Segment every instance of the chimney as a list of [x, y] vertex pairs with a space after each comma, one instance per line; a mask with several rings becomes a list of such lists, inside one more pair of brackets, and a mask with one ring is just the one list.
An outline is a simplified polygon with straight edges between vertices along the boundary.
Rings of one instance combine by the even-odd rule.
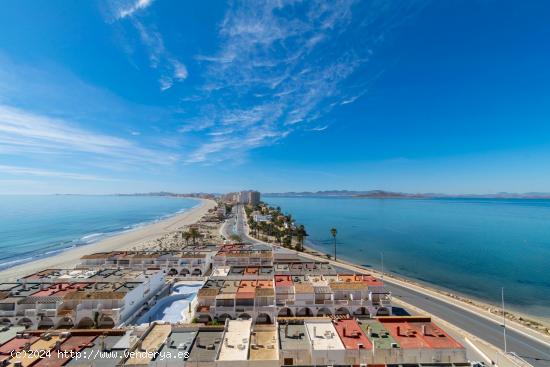
[[343, 330], [343, 336], [346, 337], [347, 336], [346, 333], [346, 328], [344, 325]]
[[426, 326], [424, 323], [422, 326], [422, 335], [424, 335], [425, 337], [426, 333]]
[[288, 338], [288, 323], [286, 323], [284, 328], [285, 338]]
[[397, 326], [396, 331], [398, 336], [401, 336], [401, 333], [400, 326]]
[[314, 338], [318, 337], [317, 336], [317, 327], [315, 326], [314, 325], [313, 330]]

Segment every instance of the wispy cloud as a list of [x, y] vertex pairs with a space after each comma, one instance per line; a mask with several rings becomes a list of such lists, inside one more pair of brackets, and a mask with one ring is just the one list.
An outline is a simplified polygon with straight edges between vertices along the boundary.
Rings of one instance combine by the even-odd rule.
[[160, 74], [159, 80], [160, 88], [163, 91], [172, 87], [174, 83], [183, 81], [187, 78], [188, 74], [186, 66], [167, 51], [162, 35], [158, 32], [154, 26], [145, 26], [140, 20], [133, 18], [131, 22], [138, 32], [139, 36], [149, 55], [149, 59], [151, 68], [158, 70]]
[[17, 166], [5, 165], [0, 165], [0, 172], [11, 175], [18, 176], [34, 176], [56, 178], [75, 180], [100, 181], [113, 181], [113, 179], [94, 175], [76, 173], [64, 172], [35, 168]]
[[148, 7], [152, 4], [153, 0], [134, 0], [130, 1], [123, 1], [114, 3], [115, 9], [115, 17], [118, 19], [122, 19], [131, 16], [136, 12], [140, 10], [144, 9]]
[[[198, 111], [200, 118], [186, 122], [179, 131], [186, 133], [203, 134], [204, 141], [188, 158], [188, 162], [207, 162], [242, 157], [250, 149], [275, 143], [297, 129], [324, 131], [326, 126], [310, 127], [336, 107], [350, 103], [366, 91], [366, 74], [376, 75], [377, 71], [368, 69], [367, 65], [373, 54], [373, 49], [388, 30], [395, 26], [395, 22], [379, 22], [399, 9], [400, 5], [389, 5], [385, 2], [366, 4], [350, 0], [340, 0], [335, 2], [313, 1], [299, 4], [285, 1], [246, 1], [231, 4], [219, 27], [220, 48], [214, 55], [198, 55], [194, 59], [206, 69], [202, 91], [209, 103]], [[351, 76], [361, 72], [362, 84], [356, 83]]]
[[[175, 82], [182, 82], [188, 77], [188, 70], [184, 63], [179, 60], [166, 49], [163, 36], [157, 29], [155, 25], [145, 22], [144, 17], [138, 16], [141, 10], [148, 8], [153, 2], [153, 0], [133, 0], [131, 1], [111, 2], [107, 3], [108, 10], [106, 15], [108, 22], [116, 22], [124, 20], [129, 21], [127, 24], [131, 25], [137, 33], [140, 41], [148, 55], [149, 59], [149, 66], [153, 69], [157, 70], [159, 74], [158, 81], [161, 91], [164, 91], [171, 88]], [[125, 47], [125, 50], [132, 50], [132, 47]]]
[[27, 155], [31, 154], [68, 155], [77, 152], [91, 155], [95, 157], [100, 156], [114, 158], [127, 163], [145, 163], [156, 164], [173, 162], [177, 157], [158, 151], [144, 148], [126, 139], [94, 132], [79, 127], [65, 120], [37, 114], [0, 104], [0, 150], [6, 153]]

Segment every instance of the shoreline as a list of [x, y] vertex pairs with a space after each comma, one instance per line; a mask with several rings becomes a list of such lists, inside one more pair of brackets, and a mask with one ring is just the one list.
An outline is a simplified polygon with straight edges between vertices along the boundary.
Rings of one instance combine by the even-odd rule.
[[37, 271], [49, 268], [69, 268], [75, 266], [81, 257], [89, 253], [129, 249], [135, 247], [141, 249], [150, 241], [187, 225], [193, 224], [200, 220], [211, 208], [215, 207], [216, 203], [213, 200], [194, 198], [201, 201], [200, 203], [182, 213], [171, 216], [167, 218], [155, 221], [105, 238], [90, 244], [74, 247], [44, 258], [20, 264], [0, 271], [0, 281], [4, 282], [15, 281], [22, 276], [28, 275], [32, 271]]
[[[478, 299], [473, 299], [469, 296], [450, 291], [431, 283], [423, 282], [389, 272], [383, 272], [385, 279], [389, 278], [394, 281], [408, 284], [419, 288], [427, 292], [431, 292], [444, 297], [448, 297], [467, 306], [485, 311], [494, 316], [502, 317], [502, 313], [499, 307]], [[506, 319], [517, 323], [529, 329], [542, 334], [546, 336], [550, 336], [550, 320], [519, 312], [514, 309], [506, 311]], [[304, 243], [304, 249], [303, 253], [315, 257], [334, 262], [331, 255], [330, 259], [325, 256], [330, 254]], [[367, 267], [338, 257], [337, 263], [354, 267], [372, 273], [377, 277], [381, 277], [382, 273], [378, 270], [371, 267]]]

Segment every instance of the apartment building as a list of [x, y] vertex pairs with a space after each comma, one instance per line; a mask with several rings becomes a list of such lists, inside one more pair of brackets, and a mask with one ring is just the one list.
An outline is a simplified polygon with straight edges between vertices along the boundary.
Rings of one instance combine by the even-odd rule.
[[223, 245], [213, 257], [213, 262], [214, 266], [273, 266], [273, 253], [270, 248], [265, 248], [261, 246], [240, 244], [229, 244], [227, 245]]
[[[78, 271], [52, 269], [39, 272], [21, 279], [16, 283], [0, 283], [0, 319], [3, 324], [24, 326], [30, 328], [69, 328], [76, 327], [87, 328], [95, 326], [107, 328], [116, 326], [125, 320], [164, 286], [164, 273], [160, 271], [133, 271], [121, 269], [107, 269], [96, 272], [86, 270]], [[68, 276], [73, 273], [74, 279]]]
[[[368, 282], [360, 275], [287, 275], [275, 274], [274, 279], [277, 304], [279, 311], [278, 316], [323, 316], [340, 315], [363, 316], [367, 315], [371, 317], [391, 315], [391, 293], [377, 282], [375, 286], [368, 286], [373, 277], [367, 276]], [[304, 270], [309, 274], [315, 274], [314, 268]]]
[[123, 251], [101, 252], [83, 256], [80, 263], [80, 267], [98, 268], [100, 267], [107, 268], [144, 269], [160, 269], [165, 271], [168, 275], [175, 276], [201, 276], [208, 272], [212, 265], [212, 258], [216, 250], [215, 246], [200, 246], [193, 247], [189, 246], [182, 251]]
[[[6, 366], [68, 366], [91, 365], [91, 361], [58, 354], [54, 351], [79, 351], [94, 356], [93, 364], [97, 366], [186, 366], [209, 367], [256, 366], [267, 367], [301, 365], [340, 365], [344, 366], [371, 365], [387, 366], [394, 365], [445, 367], [469, 367], [464, 347], [435, 325], [426, 317], [382, 317], [374, 319], [341, 319], [317, 318], [291, 319], [275, 324], [259, 325], [250, 320], [227, 320], [224, 325], [208, 326], [194, 324], [176, 325], [153, 323], [146, 328], [129, 328], [106, 330], [75, 330], [67, 331], [51, 330], [47, 331], [31, 330], [17, 333], [0, 344], [0, 360]], [[11, 351], [51, 351], [53, 358], [38, 354], [27, 354], [16, 358]]]
[[275, 303], [275, 292], [272, 280], [260, 279], [245, 279], [237, 280], [209, 279], [198, 292], [197, 297], [197, 304], [194, 312], [199, 320], [205, 322], [216, 320], [223, 322], [227, 319], [253, 319], [257, 324], [273, 323], [277, 316], [277, 309]]

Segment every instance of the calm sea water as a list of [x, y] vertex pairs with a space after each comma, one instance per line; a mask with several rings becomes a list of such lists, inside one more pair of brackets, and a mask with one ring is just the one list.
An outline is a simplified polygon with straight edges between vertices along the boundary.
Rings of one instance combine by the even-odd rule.
[[364, 265], [380, 268], [382, 251], [385, 270], [425, 282], [478, 299], [499, 304], [501, 287], [505, 287], [506, 301], [512, 308], [525, 313], [550, 319], [550, 200], [456, 199], [409, 200], [395, 199], [319, 198], [289, 198], [267, 197], [265, 201], [272, 205], [280, 207], [306, 226], [312, 246], [323, 251], [333, 251], [330, 228], [337, 227], [337, 256]]
[[185, 211], [199, 204], [198, 200], [190, 199], [161, 197], [83, 196], [55, 196], [0, 196], [0, 269], [2, 269], [47, 256], [53, 255], [69, 248], [94, 242], [106, 237], [144, 225]]

